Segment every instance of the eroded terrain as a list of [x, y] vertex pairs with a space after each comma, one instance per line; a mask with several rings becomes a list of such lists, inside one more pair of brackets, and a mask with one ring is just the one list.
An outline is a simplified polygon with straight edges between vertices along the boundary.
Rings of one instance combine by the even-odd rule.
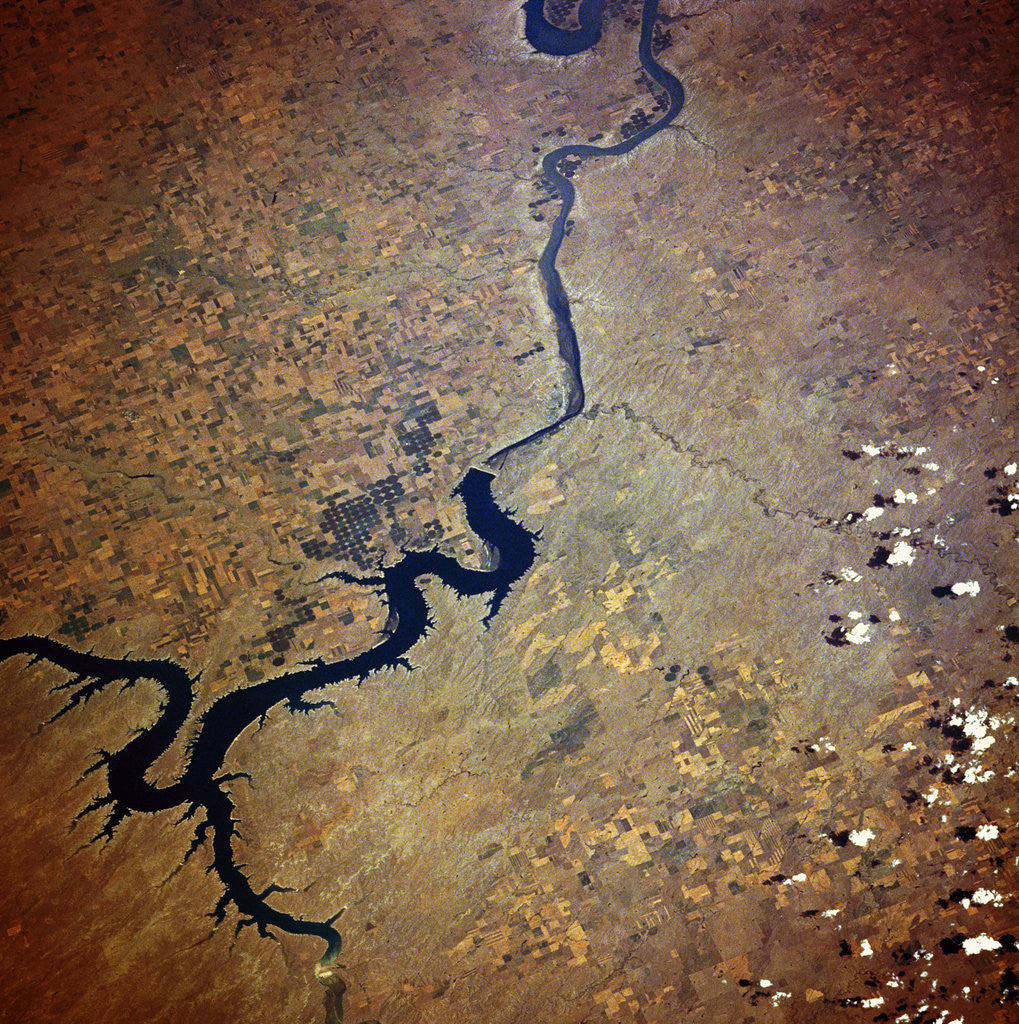
[[[559, 260], [582, 352], [587, 408], [553, 437], [511, 455], [493, 485], [499, 502], [540, 537], [536, 561], [485, 630], [486, 600], [427, 585], [434, 627], [403, 667], [317, 693], [334, 704], [301, 715], [280, 706], [237, 739], [224, 766], [241, 825], [236, 859], [282, 911], [319, 920], [339, 911], [343, 950], [327, 971], [333, 1019], [383, 1022], [1008, 1021], [1017, 1000], [1015, 805], [1019, 460], [1015, 302], [1016, 25], [1010, 4], [714, 4], [662, 3], [658, 57], [687, 90], [679, 121], [625, 157], [588, 160], [572, 177], [578, 198]], [[38, 634], [109, 657], [172, 658], [199, 679], [192, 722], [220, 695], [370, 648], [388, 619], [379, 593], [329, 573], [362, 576], [432, 543], [472, 568], [493, 564], [451, 492], [471, 464], [560, 416], [569, 389], [535, 267], [556, 207], [539, 175], [542, 154], [568, 141], [614, 143], [654, 117], [655, 93], [635, 59], [640, 4], [610, 4], [598, 46], [567, 59], [534, 54], [517, 4], [103, 5], [24, 4], [4, 10], [4, 353], [0, 410], [2, 636]], [[149, 683], [105, 691], [38, 731], [65, 703], [62, 672], [20, 657], [4, 662], [4, 1011], [13, 1021], [169, 1020], [322, 1019], [321, 941], [210, 921], [222, 891], [179, 813], [128, 817], [109, 843], [88, 844], [102, 819], [76, 817], [104, 788], [103, 772], [81, 772], [157, 718], [161, 693]], [[149, 774], [171, 782], [187, 759], [179, 739]]]

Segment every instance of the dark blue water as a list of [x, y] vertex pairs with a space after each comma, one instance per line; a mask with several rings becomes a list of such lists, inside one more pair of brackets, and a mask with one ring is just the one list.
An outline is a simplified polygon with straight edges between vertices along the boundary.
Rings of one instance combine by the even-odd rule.
[[[454, 492], [462, 500], [471, 530], [494, 551], [495, 566], [488, 571], [469, 570], [437, 550], [404, 552], [401, 560], [372, 577], [358, 578], [339, 572], [334, 577], [380, 590], [390, 613], [384, 638], [367, 652], [339, 661], [314, 660], [273, 679], [223, 695], [202, 715], [187, 748], [187, 764], [175, 782], [161, 787], [147, 780], [146, 773], [180, 735], [192, 711], [197, 680], [172, 660], [107, 658], [77, 651], [46, 637], [28, 635], [0, 640], [0, 662], [19, 654], [52, 663], [71, 675], [58, 689], [67, 697], [55, 720], [110, 686], [131, 687], [141, 679], [154, 681], [164, 693], [157, 720], [117, 751], [104, 753], [85, 773], [106, 769], [107, 790], [80, 813], [106, 815], [96, 839], [112, 839], [118, 826], [131, 814], [181, 810], [183, 818], [197, 822], [188, 857], [204, 846], [212, 847], [212, 867], [224, 890], [212, 914], [221, 922], [232, 905], [238, 913], [237, 929], [252, 925], [264, 936], [273, 930], [319, 937], [326, 944], [325, 961], [337, 956], [342, 942], [333, 917], [320, 921], [297, 918], [274, 908], [269, 899], [278, 887], [256, 892], [234, 854], [234, 807], [222, 769], [229, 748], [247, 727], [260, 721], [274, 708], [285, 705], [292, 713], [309, 711], [330, 702], [308, 700], [308, 694], [345, 681], [359, 682], [376, 672], [410, 666], [406, 654], [428, 633], [432, 624], [420, 581], [423, 576], [433, 576], [460, 596], [489, 595], [485, 626], [497, 614], [510, 589], [533, 566], [536, 538], [496, 504], [491, 494], [492, 473], [472, 468]], [[570, 392], [564, 413], [554, 423], [498, 450], [486, 464], [500, 466], [508, 454], [547, 436], [584, 409], [580, 354], [567, 295], [555, 265], [575, 196], [573, 185], [559, 170], [562, 160], [623, 155], [672, 122], [683, 104], [681, 84], [653, 59], [651, 40], [657, 14], [657, 0], [645, 0], [638, 53], [642, 66], [666, 91], [670, 104], [660, 120], [615, 146], [567, 145], [544, 156], [543, 173], [558, 194], [561, 206], [538, 265], [556, 327], [559, 351], [570, 377]], [[600, 39], [604, 0], [584, 0], [580, 9], [582, 27], [574, 33], [555, 28], [545, 20], [541, 0], [528, 0], [524, 8], [527, 38], [538, 51], [553, 55], [579, 53]]]
[[[569, 391], [564, 411], [553, 423], [502, 448], [486, 460], [487, 465], [500, 468], [509, 453], [555, 432], [584, 410], [585, 394], [581, 368], [581, 356], [568, 296], [556, 267], [556, 260], [566, 232], [566, 226], [575, 201], [575, 189], [570, 179], [559, 171], [564, 160], [581, 161], [594, 157], [613, 157], [627, 154], [668, 126], [678, 115], [684, 103], [684, 91], [678, 79], [657, 62], [651, 49], [658, 9], [658, 0], [644, 0], [638, 55], [642, 68], [665, 90], [669, 104], [660, 118], [616, 145], [603, 147], [587, 144], [565, 145], [545, 155], [542, 161], [543, 176], [554, 188], [560, 200], [560, 208], [538, 264], [547, 302], [556, 326], [558, 350], [567, 370]], [[544, 18], [543, 0], [529, 0], [525, 5], [527, 39], [536, 50], [554, 55], [579, 53], [600, 39], [604, 0], [584, 0], [580, 7], [581, 27], [575, 33], [556, 28]]]
[[605, 0], [582, 0], [578, 11], [579, 29], [572, 31], [557, 28], [548, 22], [544, 15], [545, 0], [528, 0], [524, 5], [526, 37], [535, 50], [550, 55], [562, 56], [577, 54], [591, 48], [600, 40]]
[[535, 537], [495, 504], [491, 491], [492, 474], [472, 468], [458, 487], [472, 531], [493, 548], [496, 566], [488, 572], [468, 569], [436, 550], [406, 552], [397, 564], [383, 569], [379, 576], [356, 580], [343, 572], [335, 575], [381, 590], [389, 612], [389, 631], [376, 646], [355, 657], [335, 662], [317, 660], [267, 681], [232, 692], [216, 700], [200, 719], [189, 745], [188, 763], [176, 781], [166, 787], [151, 783], [145, 774], [179, 734], [192, 710], [196, 680], [174, 661], [107, 658], [74, 650], [45, 637], [29, 636], [0, 640], [0, 661], [21, 654], [52, 662], [72, 675], [60, 688], [69, 694], [56, 719], [112, 684], [129, 687], [144, 678], [158, 683], [165, 695], [157, 720], [118, 751], [103, 754], [87, 773], [106, 768], [108, 790], [81, 813], [105, 812], [106, 819], [96, 838], [112, 838], [118, 825], [131, 814], [182, 808], [188, 817], [200, 816], [191, 852], [211, 841], [214, 869], [223, 884], [223, 894], [213, 914], [221, 922], [232, 903], [239, 913], [238, 928], [253, 924], [265, 936], [269, 928], [321, 937], [326, 942], [326, 960], [338, 953], [341, 939], [332, 922], [301, 920], [273, 908], [268, 899], [274, 889], [256, 893], [234, 857], [232, 843], [236, 833], [233, 804], [220, 774], [228, 749], [246, 727], [263, 719], [274, 706], [285, 705], [291, 712], [308, 711], [328, 703], [308, 701], [307, 694], [344, 681], [362, 681], [375, 672], [410, 665], [405, 656], [429, 630], [432, 624], [419, 579], [433, 575], [461, 596], [490, 595], [486, 624], [498, 611], [513, 584], [525, 574], [535, 559]]

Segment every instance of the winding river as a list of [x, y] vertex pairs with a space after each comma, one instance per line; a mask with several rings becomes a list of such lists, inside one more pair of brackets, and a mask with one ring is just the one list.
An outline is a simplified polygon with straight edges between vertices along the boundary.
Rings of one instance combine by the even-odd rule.
[[[512, 588], [534, 564], [537, 539], [494, 502], [491, 489], [494, 472], [471, 468], [454, 492], [462, 500], [470, 528], [495, 551], [495, 567], [488, 571], [469, 570], [437, 550], [404, 552], [400, 560], [373, 577], [354, 577], [338, 571], [332, 577], [381, 591], [390, 614], [382, 641], [365, 652], [341, 661], [312, 660], [269, 680], [230, 692], [216, 700], [199, 718], [187, 746], [188, 762], [174, 782], [160, 787], [146, 780], [148, 770], [182, 733], [193, 709], [196, 678], [171, 660], [112, 658], [77, 651], [47, 637], [28, 635], [0, 640], [0, 661], [19, 655], [49, 662], [71, 675], [59, 688], [67, 697], [55, 720], [115, 683], [127, 688], [144, 679], [155, 681], [165, 694], [157, 719], [117, 751], [105, 752], [85, 773], [106, 769], [107, 790], [80, 813], [104, 812], [106, 820], [95, 839], [112, 839], [119, 824], [132, 814], [180, 810], [183, 819], [198, 820], [188, 856], [210, 846], [213, 869], [223, 888], [213, 916], [221, 923], [232, 905], [238, 914], [237, 930], [252, 925], [264, 936], [271, 930], [317, 937], [325, 943], [323, 962], [332, 961], [340, 950], [341, 937], [334, 925], [337, 915], [320, 921], [294, 917], [274, 907], [269, 899], [278, 887], [255, 891], [235, 855], [236, 824], [228, 784], [233, 777], [221, 772], [229, 749], [246, 728], [261, 721], [272, 709], [283, 705], [292, 712], [307, 711], [330, 702], [308, 700], [309, 694], [344, 681], [360, 682], [375, 672], [410, 664], [405, 657], [433, 625], [419, 580], [433, 576], [460, 596], [489, 595], [486, 627]], [[669, 105], [663, 116], [615, 146], [565, 145], [545, 155], [541, 170], [559, 198], [559, 211], [538, 265], [569, 380], [569, 392], [563, 413], [552, 423], [502, 448], [486, 459], [484, 465], [499, 469], [508, 455], [552, 433], [583, 411], [585, 399], [580, 353], [568, 296], [555, 266], [576, 191], [563, 169], [563, 163], [627, 154], [673, 121], [684, 102], [681, 83], [655, 60], [651, 45], [658, 12], [658, 0], [644, 0], [638, 54], [642, 67], [668, 95]], [[528, 0], [524, 7], [526, 38], [536, 50], [553, 56], [580, 53], [600, 39], [605, 0], [581, 0], [579, 30], [567, 31], [551, 25], [545, 18], [542, 0]]]

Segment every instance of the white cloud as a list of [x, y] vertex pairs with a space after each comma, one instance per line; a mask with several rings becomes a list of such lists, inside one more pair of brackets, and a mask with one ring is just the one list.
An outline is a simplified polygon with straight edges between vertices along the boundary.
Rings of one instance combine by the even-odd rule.
[[846, 638], [850, 643], [857, 644], [867, 643], [871, 641], [870, 633], [871, 627], [869, 623], [863, 622], [859, 622], [850, 630], [846, 634]]
[[915, 557], [913, 548], [907, 541], [901, 540], [896, 543], [891, 554], [888, 557], [887, 564], [892, 565], [909, 565], [913, 564]]
[[962, 582], [957, 582], [952, 585], [951, 589], [953, 593], [960, 596], [965, 595], [969, 595], [974, 596], [980, 592], [980, 586], [978, 581], [973, 580]]
[[980, 888], [975, 891], [970, 899], [972, 903], [980, 905], [992, 904], [995, 906], [1001, 906], [1003, 898], [1000, 893], [984, 888]]
[[875, 833], [869, 829], [863, 829], [861, 830], [854, 830], [850, 832], [849, 839], [853, 844], [862, 847], [866, 847], [869, 841], [875, 838]]
[[994, 951], [1001, 948], [1001, 943], [986, 933], [975, 937], [967, 939], [963, 941], [963, 949], [969, 955], [974, 955], [986, 951]]

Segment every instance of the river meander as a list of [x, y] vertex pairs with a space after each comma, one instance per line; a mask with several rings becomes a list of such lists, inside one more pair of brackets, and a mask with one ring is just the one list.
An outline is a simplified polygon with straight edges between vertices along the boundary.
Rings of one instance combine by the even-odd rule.
[[[560, 204], [538, 266], [568, 381], [566, 405], [557, 420], [522, 438], [510, 442], [483, 461], [493, 471], [471, 468], [454, 492], [462, 501], [471, 530], [492, 550], [492, 569], [469, 570], [437, 550], [404, 552], [399, 561], [366, 578], [335, 572], [334, 577], [381, 592], [389, 618], [381, 642], [354, 657], [335, 661], [318, 659], [220, 697], [203, 713], [191, 731], [186, 765], [175, 781], [162, 787], [147, 780], [147, 773], [166, 750], [181, 738], [194, 706], [197, 679], [172, 660], [109, 657], [81, 652], [45, 636], [25, 635], [0, 640], [0, 661], [19, 655], [52, 663], [71, 677], [57, 688], [67, 697], [57, 719], [113, 684], [129, 687], [144, 679], [156, 682], [165, 695], [157, 719], [118, 750], [104, 753], [86, 772], [106, 769], [107, 791], [81, 812], [106, 815], [95, 839], [112, 839], [118, 826], [130, 815], [176, 810], [197, 823], [190, 853], [211, 846], [212, 867], [223, 888], [213, 916], [223, 922], [231, 905], [238, 914], [237, 928], [253, 925], [263, 936], [278, 931], [317, 937], [325, 943], [324, 962], [336, 957], [342, 941], [333, 916], [320, 920], [297, 918], [274, 907], [270, 899], [277, 886], [256, 892], [234, 853], [237, 825], [228, 786], [232, 777], [221, 774], [228, 750], [248, 727], [259, 722], [278, 705], [297, 714], [329, 702], [308, 700], [308, 695], [343, 682], [357, 683], [378, 672], [408, 665], [407, 654], [428, 632], [432, 623], [420, 580], [432, 576], [460, 596], [490, 595], [485, 624], [497, 613], [510, 590], [530, 569], [536, 557], [536, 538], [496, 504], [491, 492], [494, 474], [510, 453], [528, 447], [560, 428], [584, 409], [585, 397], [580, 351], [568, 296], [556, 266], [577, 192], [570, 179], [579, 161], [625, 155], [673, 122], [684, 102], [681, 83], [654, 58], [652, 41], [658, 14], [658, 0], [644, 0], [638, 49], [639, 63], [664, 92], [668, 102], [661, 117], [614, 146], [569, 144], [545, 154], [541, 170]], [[579, 8], [580, 28], [574, 32], [557, 28], [546, 21], [542, 0], [527, 0], [524, 8], [526, 37], [535, 50], [553, 57], [579, 53], [598, 43], [606, 0], [583, 0]]]

